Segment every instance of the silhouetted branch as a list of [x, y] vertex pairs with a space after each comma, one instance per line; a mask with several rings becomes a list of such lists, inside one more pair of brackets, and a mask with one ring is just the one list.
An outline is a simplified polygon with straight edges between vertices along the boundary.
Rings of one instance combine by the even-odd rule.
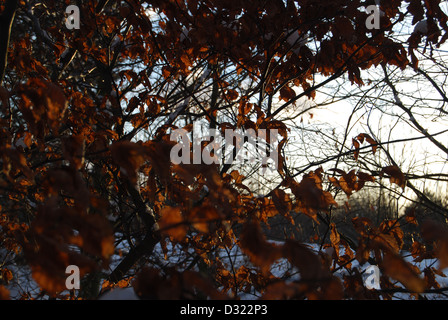
[[7, 0], [5, 6], [4, 10], [0, 17], [0, 85], [2, 85], [6, 70], [7, 64], [7, 60], [9, 43], [11, 30], [16, 10], [17, 10], [18, 0]]

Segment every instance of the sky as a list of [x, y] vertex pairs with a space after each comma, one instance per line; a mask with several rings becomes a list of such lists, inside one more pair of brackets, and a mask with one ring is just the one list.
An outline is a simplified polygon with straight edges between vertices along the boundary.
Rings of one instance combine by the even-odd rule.
[[[381, 68], [375, 68], [364, 73], [367, 85], [359, 90], [347, 82], [337, 82], [339, 86], [337, 93], [342, 96], [352, 93], [353, 97], [326, 105], [336, 86], [331, 83], [318, 92], [314, 101], [301, 100], [304, 104], [297, 103], [296, 112], [300, 112], [316, 103], [317, 108], [305, 113], [291, 121], [292, 126], [298, 127], [290, 135], [290, 152], [288, 156], [289, 163], [298, 166], [306, 166], [308, 162], [313, 161], [313, 155], [317, 158], [335, 154], [336, 149], [332, 150], [328, 145], [324, 151], [322, 143], [335, 139], [331, 143], [341, 143], [343, 134], [347, 131], [346, 149], [351, 147], [351, 139], [362, 133], [368, 133], [380, 141], [397, 140], [421, 136], [410, 123], [408, 117], [400, 109], [393, 105], [393, 95], [380, 84], [375, 82], [384, 78]], [[402, 80], [396, 85], [404, 104], [412, 106], [419, 123], [431, 133], [435, 133], [448, 129], [448, 116], [435, 114], [428, 106], [434, 107], [441, 98], [427, 80], [417, 79], [414, 73], [408, 70], [402, 74], [408, 80]], [[395, 143], [386, 146], [403, 171], [422, 174], [433, 173], [448, 173], [446, 164], [447, 156], [426, 139]], [[413, 29], [424, 31], [424, 23], [420, 23], [415, 26], [403, 24], [395, 27], [396, 36], [403, 41], [406, 48], [405, 41]], [[435, 184], [425, 180], [419, 187], [427, 187], [439, 194], [445, 195], [448, 187], [446, 182]], [[327, 138], [314, 136], [309, 131], [304, 134], [304, 130], [315, 130], [334, 129], [333, 137], [326, 131]], [[447, 45], [435, 49], [434, 55], [442, 61], [446, 60], [443, 55], [448, 54]], [[376, 159], [385, 166], [392, 164], [379, 153]], [[448, 145], [448, 134], [441, 134], [436, 137], [444, 144]], [[275, 173], [262, 174], [259, 180], [269, 180]], [[430, 74], [437, 77], [437, 81], [444, 83], [445, 74]], [[430, 70], [434, 68], [426, 62], [419, 65], [423, 68]], [[156, 21], [158, 15], [148, 9], [148, 15]], [[368, 90], [369, 96], [361, 97], [361, 90]], [[444, 1], [440, 6], [447, 12], [448, 4]], [[354, 108], [358, 110], [353, 114], [348, 130], [347, 125]], [[307, 146], [297, 145], [303, 143], [303, 139], [313, 139], [305, 141]], [[412, 197], [412, 193], [407, 189], [405, 195]], [[374, 84], [369, 84], [368, 78], [372, 80]], [[417, 115], [422, 111], [425, 115]], [[295, 88], [297, 93], [301, 89]], [[317, 83], [321, 79], [316, 78]], [[285, 112], [291, 112], [290, 108]]]

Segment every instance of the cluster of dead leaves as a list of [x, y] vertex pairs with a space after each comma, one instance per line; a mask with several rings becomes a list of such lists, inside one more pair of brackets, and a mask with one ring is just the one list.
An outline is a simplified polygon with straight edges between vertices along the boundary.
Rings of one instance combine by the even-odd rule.
[[400, 227], [398, 220], [392, 220], [384, 221], [379, 227], [375, 227], [369, 218], [358, 218], [353, 219], [354, 227], [361, 236], [358, 245], [356, 256], [357, 260], [362, 264], [366, 262], [370, 257], [370, 252], [374, 253], [375, 260], [386, 275], [402, 283], [409, 291], [418, 293], [424, 291], [426, 286], [425, 281], [419, 276], [420, 272], [417, 267], [406, 261], [401, 257], [400, 252], [403, 245], [403, 232]]
[[354, 169], [347, 173], [343, 170], [339, 169], [332, 169], [342, 176], [338, 179], [335, 177], [328, 177], [329, 181], [336, 187], [344, 191], [348, 198], [351, 196], [353, 192], [357, 192], [363, 188], [366, 182], [374, 182], [375, 178], [368, 174]]
[[54, 83], [37, 78], [31, 78], [24, 86], [17, 91], [21, 97], [19, 107], [22, 114], [27, 123], [30, 132], [38, 139], [42, 139], [51, 131], [54, 135], [59, 135], [58, 128], [62, 125], [68, 104], [64, 91]]
[[360, 133], [357, 137], [352, 139], [353, 146], [355, 147], [354, 154], [355, 161], [356, 160], [358, 160], [360, 151], [360, 144], [364, 144], [364, 141], [368, 142], [372, 147], [372, 151], [374, 155], [375, 154], [378, 147], [378, 143], [369, 135], [365, 133]]
[[405, 188], [406, 184], [406, 179], [404, 174], [398, 166], [394, 165], [390, 166], [387, 166], [382, 168], [381, 173], [381, 175], [386, 174], [388, 175], [390, 182], [396, 184], [402, 188], [403, 189]]
[[322, 186], [323, 180], [322, 174], [324, 169], [320, 168], [318, 170], [309, 172], [308, 174], [304, 175], [301, 181], [297, 182], [291, 178], [286, 178], [282, 184], [286, 187], [290, 188], [292, 193], [295, 197], [295, 208], [299, 211], [311, 217], [317, 222], [317, 211], [327, 211], [331, 205], [338, 205], [330, 192], [323, 190]]
[[133, 287], [137, 295], [142, 299], [178, 300], [181, 299], [194, 299], [202, 295], [204, 299], [207, 298], [215, 300], [225, 299], [229, 298], [217, 290], [212, 282], [196, 272], [190, 271], [179, 272], [173, 269], [169, 269], [162, 271], [152, 268], [145, 268], [137, 275], [133, 283]]
[[[108, 266], [109, 259], [114, 251], [114, 238], [107, 220], [98, 215], [81, 214], [72, 208], [58, 208], [48, 204], [39, 208], [37, 215], [31, 226], [30, 231], [23, 236], [22, 245], [27, 260], [32, 269], [33, 277], [43, 290], [51, 294], [55, 294], [66, 289], [65, 282], [67, 277], [66, 270], [67, 266], [74, 265], [79, 267], [81, 277], [88, 273]], [[97, 262], [97, 259], [103, 262], [100, 266]], [[73, 248], [78, 247], [81, 251]]]
[[[56, 294], [66, 289], [65, 281], [67, 277], [66, 270], [67, 266], [75, 265], [80, 268], [80, 276], [108, 267], [109, 259], [114, 252], [114, 237], [112, 228], [105, 216], [105, 209], [104, 204], [93, 196], [86, 187], [80, 173], [72, 168], [49, 170], [43, 184], [47, 192], [47, 199], [39, 206], [27, 232], [16, 234], [32, 271], [33, 277], [43, 290], [50, 294]], [[67, 201], [67, 196], [73, 200]]]
[[264, 299], [281, 299], [302, 298], [306, 297], [310, 299], [339, 299], [343, 298], [343, 291], [342, 282], [337, 278], [332, 275], [324, 259], [305, 244], [292, 240], [286, 240], [283, 244], [274, 243], [267, 241], [260, 226], [256, 221], [252, 220], [244, 224], [239, 243], [241, 248], [255, 266], [259, 267], [264, 276], [269, 274], [272, 264], [280, 258], [284, 258], [288, 260], [290, 264], [298, 269], [300, 274], [300, 280], [296, 283], [275, 282], [268, 286], [264, 294]]
[[164, 183], [168, 183], [170, 176], [171, 165], [170, 156], [170, 151], [173, 144], [168, 141], [165, 140], [161, 141], [149, 141], [145, 143], [140, 142], [120, 141], [113, 143], [110, 148], [112, 159], [120, 168], [121, 173], [135, 185], [137, 182], [137, 177], [138, 171], [145, 162], [149, 162], [157, 173], [159, 177]]
[[[317, 221], [317, 213], [337, 204], [331, 193], [323, 189], [322, 168], [304, 175], [300, 182], [287, 177], [282, 184], [291, 194], [277, 188], [266, 197], [257, 200], [244, 184], [238, 172], [220, 175], [214, 166], [172, 166], [169, 155], [172, 145], [166, 138], [145, 142], [118, 141], [122, 134], [106, 127], [101, 134], [89, 124], [101, 124], [100, 112], [94, 108], [93, 98], [76, 99], [69, 113], [66, 95], [59, 85], [46, 80], [50, 70], [32, 55], [33, 40], [26, 37], [13, 42], [12, 72], [26, 80], [12, 92], [1, 88], [0, 99], [6, 116], [12, 94], [25, 124], [16, 135], [29, 149], [37, 139], [39, 151], [49, 150], [45, 156], [49, 163], [65, 160], [69, 167], [50, 170], [44, 166], [32, 171], [24, 152], [11, 147], [11, 125], [2, 116], [0, 150], [3, 174], [14, 190], [27, 194], [25, 186], [33, 185], [36, 174], [44, 182], [35, 188], [44, 191], [32, 195], [40, 205], [32, 210], [33, 220], [30, 226], [10, 221], [1, 224], [2, 229], [21, 235], [21, 243], [36, 280], [47, 292], [53, 293], [64, 289], [65, 267], [69, 264], [79, 265], [82, 275], [106, 264], [113, 251], [113, 232], [80, 173], [85, 164], [86, 148], [96, 151], [103, 149], [110, 150], [110, 158], [119, 169], [119, 174], [136, 186], [143, 170], [147, 195], [159, 216], [159, 230], [174, 241], [183, 242], [191, 228], [204, 237], [218, 234], [221, 239], [226, 239], [222, 233], [231, 231], [216, 222], [243, 223], [240, 245], [252, 262], [262, 270], [261, 280], [276, 260], [286, 257], [300, 272], [303, 282], [291, 284], [280, 282], [269, 285], [265, 297], [296, 297], [305, 294], [310, 298], [341, 296], [341, 285], [322, 264], [319, 256], [302, 244], [292, 241], [279, 245], [266, 241], [254, 216], [264, 222], [279, 213], [292, 221], [290, 211], [299, 211]], [[258, 2], [212, 1], [170, 1], [154, 0], [150, 7], [162, 17], [157, 28], [153, 28], [145, 7], [136, 1], [117, 5], [115, 15], [98, 15], [93, 6], [82, 7], [84, 26], [76, 38], [68, 33], [64, 36], [58, 28], [42, 26], [55, 42], [55, 61], [59, 63], [67, 46], [76, 49], [81, 57], [95, 57], [97, 64], [108, 65], [110, 54], [96, 40], [116, 32], [118, 39], [133, 45], [120, 46], [120, 57], [148, 65], [162, 61], [161, 76], [169, 82], [181, 76], [188, 77], [196, 65], [204, 63], [234, 68], [239, 76], [258, 81], [264, 94], [272, 96], [277, 93], [285, 105], [297, 97], [292, 85], [303, 88], [309, 97], [315, 97], [311, 85], [316, 72], [329, 76], [346, 69], [349, 80], [359, 85], [363, 83], [360, 71], [382, 62], [404, 68], [410, 52], [412, 67], [417, 67], [417, 59], [413, 52], [425, 36], [413, 33], [408, 40], [410, 50], [389, 38], [385, 33], [401, 9], [401, 1], [391, 1], [380, 4], [384, 14], [380, 36], [371, 38], [372, 31], [365, 29], [366, 14], [359, 9], [360, 1], [302, 1], [298, 7], [293, 1], [264, 1], [261, 10]], [[424, 286], [417, 270], [399, 256], [403, 235], [396, 221], [388, 221], [376, 228], [369, 220], [360, 218], [353, 221], [360, 238], [355, 258], [364, 263], [373, 251], [375, 258], [385, 273], [415, 292], [421, 292]], [[143, 297], [180, 298], [194, 286], [213, 298], [221, 297], [195, 273], [168, 271], [163, 275], [158, 271], [149, 269], [142, 273], [136, 283], [136, 289]], [[287, 138], [287, 128], [282, 122], [266, 117], [260, 106], [251, 103], [228, 83], [220, 81], [221, 98], [239, 105], [237, 123], [230, 128], [277, 129], [282, 137], [278, 151]], [[435, 1], [412, 1], [407, 8], [415, 23], [428, 17], [428, 43], [440, 45], [448, 38], [441, 30], [447, 31], [446, 16]], [[159, 113], [162, 97], [157, 96], [146, 111], [142, 106], [150, 94], [131, 98], [125, 111], [129, 113], [128, 121], [136, 128], [148, 128], [148, 113]], [[435, 224], [423, 225], [423, 238], [433, 246], [441, 268], [448, 266], [448, 238], [446, 230]], [[363, 172], [336, 170], [340, 177], [329, 177], [330, 182], [350, 196], [375, 178]], [[146, 70], [140, 74], [128, 69], [118, 75], [133, 85], [151, 86]], [[44, 141], [58, 135], [68, 113], [71, 119], [67, 127], [77, 134], [62, 138], [61, 151]], [[403, 189], [406, 184], [405, 176], [397, 166], [386, 166], [380, 172]], [[361, 145], [366, 141], [375, 153], [379, 144], [364, 132], [353, 139], [354, 157], [358, 161]], [[311, 41], [320, 43], [320, 48], [311, 50], [307, 43], [287, 45], [288, 38], [285, 34], [308, 35]], [[335, 226], [330, 224], [330, 241], [335, 251], [341, 245], [346, 246]], [[262, 283], [243, 267], [235, 275], [248, 281]], [[419, 258], [428, 253], [415, 242], [412, 253]], [[77, 87], [70, 77], [59, 82], [68, 88]], [[335, 15], [343, 7], [351, 16]], [[125, 35], [120, 32], [124, 25], [132, 26]], [[285, 174], [282, 167], [284, 158], [279, 160], [279, 173]], [[345, 263], [350, 257], [338, 257], [338, 262]], [[0, 297], [6, 297], [5, 289], [0, 286]], [[222, 269], [221, 279], [231, 276]], [[119, 122], [124, 120], [114, 115], [112, 120]], [[256, 113], [256, 120], [250, 120], [251, 112]], [[94, 140], [99, 148], [87, 145]], [[426, 269], [425, 278], [431, 278], [431, 273]], [[55, 5], [48, 10], [60, 12]], [[110, 147], [107, 140], [115, 140]], [[322, 22], [310, 25], [309, 21]], [[103, 136], [99, 144], [97, 136]]]
[[440, 271], [447, 267], [448, 267], [448, 231], [447, 226], [432, 220], [424, 221], [421, 227], [421, 234], [425, 242], [429, 245], [433, 245], [434, 249], [433, 249], [435, 257], [438, 258]]

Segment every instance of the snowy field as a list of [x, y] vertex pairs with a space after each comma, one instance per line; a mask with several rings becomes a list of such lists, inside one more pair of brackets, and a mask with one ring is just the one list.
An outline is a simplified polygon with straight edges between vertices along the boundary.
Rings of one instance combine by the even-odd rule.
[[[241, 253], [239, 247], [235, 246], [230, 250], [221, 252], [220, 257], [230, 270], [232, 264], [234, 269], [238, 269], [241, 265], [251, 266], [251, 264], [246, 256]], [[284, 278], [286, 274], [289, 282], [300, 280], [300, 274], [289, 263], [286, 259], [281, 259], [272, 265], [271, 272], [275, 277]], [[132, 288], [117, 289], [102, 296], [101, 299], [107, 299], [111, 300], [118, 299], [137, 299]], [[433, 259], [427, 259], [417, 263], [413, 262], [413, 259], [410, 253], [404, 251], [401, 253], [405, 260], [416, 266], [421, 270], [428, 267], [438, 268], [438, 262]], [[372, 273], [369, 262], [362, 265], [356, 260], [351, 261], [353, 271], [356, 267], [363, 277], [366, 282]], [[446, 300], [448, 296], [438, 293], [425, 293], [420, 295], [429, 300]], [[260, 296], [257, 292], [247, 293], [241, 292], [238, 297], [242, 300], [257, 300]], [[441, 288], [448, 287], [448, 277], [436, 274], [435, 277]], [[410, 294], [398, 292], [394, 294], [394, 299], [399, 300], [409, 300], [414, 298]], [[342, 268], [333, 274], [341, 279], [350, 272]], [[308, 246], [316, 253], [318, 253], [320, 245], [310, 244]], [[399, 282], [393, 282], [396, 286], [404, 288]], [[381, 287], [372, 283], [373, 287], [381, 290]], [[172, 261], [174, 265], [179, 257], [178, 257]], [[342, 256], [344, 248], [342, 248], [340, 253]], [[160, 245], [156, 250], [161, 251]], [[174, 248], [169, 248], [170, 251]]]
[[[10, 264], [8, 267], [13, 273], [14, 277], [7, 287], [10, 292], [11, 299], [19, 299], [21, 294], [27, 291], [33, 296], [37, 296], [40, 291], [38, 286], [32, 278], [30, 270], [28, 266], [23, 266], [19, 268]], [[236, 270], [241, 266], [253, 267], [246, 256], [242, 254], [238, 246], [234, 246], [233, 248], [215, 253], [220, 255], [221, 260], [231, 271], [231, 265]], [[300, 280], [300, 273], [285, 259], [280, 259], [272, 265], [271, 272], [274, 276], [281, 278], [287, 278], [289, 282]], [[117, 288], [102, 295], [99, 299], [108, 300], [133, 300], [138, 299], [132, 287], [127, 288]], [[153, 256], [161, 263], [163, 260], [165, 266], [175, 265], [179, 261], [185, 257], [181, 252], [180, 248], [175, 248], [168, 246], [168, 252], [174, 253], [170, 258], [164, 260], [161, 246], [157, 245]], [[412, 256], [406, 251], [401, 253], [405, 260], [417, 266], [421, 271], [428, 266], [438, 270], [438, 261], [431, 259], [427, 259], [417, 263], [413, 261]], [[363, 276], [363, 280], [368, 281], [368, 276], [372, 274], [369, 262], [361, 265], [355, 259], [351, 263], [353, 271], [356, 267]], [[245, 293], [241, 292], [238, 296], [240, 300], [257, 300], [261, 295], [257, 292]], [[421, 295], [430, 300], [443, 300], [448, 298], [445, 294], [439, 293], [425, 293]], [[435, 274], [435, 279], [439, 284], [441, 288], [448, 287], [448, 277], [445, 277], [443, 273]], [[397, 300], [406, 300], [413, 299], [408, 293], [396, 292], [393, 297]], [[342, 279], [344, 275], [348, 275], [350, 271], [344, 268], [340, 268], [334, 275]], [[308, 245], [314, 252], [318, 253], [319, 249], [319, 245], [310, 244]], [[405, 288], [398, 282], [393, 282], [396, 286]], [[118, 259], [111, 267], [111, 271], [119, 261]], [[373, 287], [379, 286], [372, 283]], [[342, 248], [340, 254], [344, 254]]]

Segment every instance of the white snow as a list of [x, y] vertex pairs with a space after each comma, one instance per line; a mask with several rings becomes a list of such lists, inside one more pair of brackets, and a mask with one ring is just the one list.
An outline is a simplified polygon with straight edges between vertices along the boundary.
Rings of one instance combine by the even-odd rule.
[[99, 300], [140, 300], [138, 296], [136, 295], [134, 290], [131, 286], [127, 288], [119, 288], [113, 289], [105, 293], [99, 297]]
[[[288, 37], [286, 40], [289, 44], [290, 46], [294, 46], [299, 39], [300, 37], [297, 31], [293, 31]], [[291, 32], [290, 30], [288, 33]]]
[[24, 139], [26, 138], [22, 137], [18, 138], [20, 139], [15, 140], [12, 146], [12, 150], [13, 149], [20, 147], [24, 148], [25, 149], [29, 147], [25, 144]]
[[188, 40], [188, 36], [191, 30], [191, 28], [186, 28], [184, 27], [180, 35], [180, 39], [179, 37], [180, 42], [184, 42], [187, 38]]
[[296, 30], [288, 30], [286, 34], [288, 34], [288, 36], [286, 39], [287, 43], [289, 44], [291, 48], [294, 47], [292, 51], [296, 54], [298, 54], [301, 47], [305, 45], [308, 39], [308, 37], [306, 34], [302, 35]]
[[415, 25], [414, 30], [415, 33], [418, 33], [426, 35], [428, 31], [428, 25], [427, 20], [421, 20]]

